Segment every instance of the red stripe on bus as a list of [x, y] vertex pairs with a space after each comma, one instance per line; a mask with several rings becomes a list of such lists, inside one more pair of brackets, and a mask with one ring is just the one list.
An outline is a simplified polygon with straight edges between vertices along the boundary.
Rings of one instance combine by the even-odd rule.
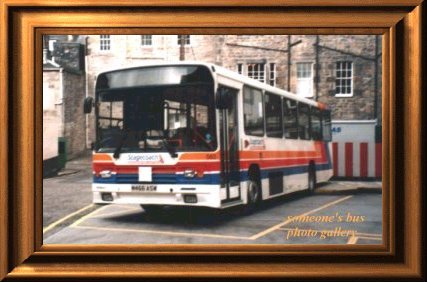
[[345, 143], [345, 176], [348, 177], [352, 177], [353, 175], [353, 143]]
[[[220, 162], [213, 162], [205, 163], [201, 162], [180, 162], [175, 165], [148, 165], [150, 164], [142, 165], [116, 165], [113, 163], [108, 163], [104, 162], [100, 163], [93, 162], [93, 170], [97, 172], [104, 170], [111, 170], [115, 171], [119, 174], [133, 174], [138, 173], [138, 167], [143, 166], [151, 166], [153, 173], [167, 173], [172, 174], [183, 171], [190, 168], [205, 171], [220, 171]], [[240, 161], [240, 168], [245, 170], [249, 168], [251, 164], [259, 164], [261, 169], [288, 167], [307, 165], [312, 160], [318, 164], [322, 164], [328, 161], [324, 158], [309, 157], [307, 158], [300, 158], [277, 160], [254, 160]]]
[[377, 177], [381, 177], [382, 175], [382, 144], [380, 143], [376, 143], [375, 150], [375, 176]]
[[368, 143], [361, 143], [360, 146], [360, 177], [367, 177], [368, 173]]
[[333, 172], [334, 176], [338, 176], [338, 144], [337, 142], [333, 142], [332, 147], [333, 145]]

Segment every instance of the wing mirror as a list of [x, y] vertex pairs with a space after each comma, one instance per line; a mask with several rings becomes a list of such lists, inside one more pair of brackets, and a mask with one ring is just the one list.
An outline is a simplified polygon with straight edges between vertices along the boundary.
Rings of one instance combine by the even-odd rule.
[[93, 100], [93, 97], [86, 97], [84, 100], [84, 104], [83, 106], [85, 115], [86, 114], [92, 113], [91, 112], [94, 104]]

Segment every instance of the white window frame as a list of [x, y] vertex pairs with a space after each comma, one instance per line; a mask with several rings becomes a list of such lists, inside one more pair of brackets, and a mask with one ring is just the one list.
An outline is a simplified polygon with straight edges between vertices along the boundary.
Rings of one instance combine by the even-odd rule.
[[187, 36], [188, 38], [188, 42], [189, 42], [188, 44], [186, 39], [185, 42], [184, 46], [185, 45], [186, 46], [190, 46], [191, 44], [191, 35], [177, 35], [177, 45], [180, 46], [180, 42], [179, 40], [180, 36]]
[[109, 35], [100, 35], [99, 38], [100, 42], [99, 49], [101, 51], [110, 51], [111, 49], [111, 36]]
[[[266, 81], [266, 63], [248, 63], [247, 66], [247, 75], [248, 77], [259, 81], [265, 83]], [[251, 73], [252, 76], [250, 76], [250, 71], [251, 66], [261, 66], [261, 69], [260, 67], [252, 71], [251, 70], [252, 75]]]
[[242, 63], [238, 63], [237, 66], [237, 73], [243, 75], [244, 75], [244, 64]]
[[[314, 97], [314, 63], [312, 62], [302, 61], [304, 62], [297, 62], [296, 65], [296, 78], [297, 82], [296, 89], [296, 94], [302, 97], [310, 98]], [[309, 81], [311, 84], [311, 89], [312, 91], [310, 95], [303, 95], [298, 92], [298, 89], [299, 81]], [[301, 65], [309, 65], [310, 67], [310, 76], [308, 77], [303, 77], [299, 76], [299, 66]]]
[[[335, 73], [336, 77], [335, 84], [335, 96], [338, 97], [352, 97], [353, 95], [353, 69], [354, 65], [352, 61], [336, 61]], [[339, 88], [342, 89], [342, 80], [349, 80], [350, 78], [350, 93], [343, 93], [339, 92], [339, 93], [336, 92], [337, 86], [337, 81], [340, 80], [340, 84]], [[344, 69], [343, 68], [343, 64], [346, 63], [350, 63], [350, 72], [350, 76], [339, 77], [338, 74], [340, 74], [344, 71], [349, 70], [348, 68]], [[340, 65], [339, 70], [338, 67], [338, 62]]]
[[151, 47], [153, 44], [153, 35], [141, 35], [141, 46], [146, 47]]
[[268, 84], [275, 87], [276, 86], [277, 72], [276, 63], [269, 63], [269, 73]]

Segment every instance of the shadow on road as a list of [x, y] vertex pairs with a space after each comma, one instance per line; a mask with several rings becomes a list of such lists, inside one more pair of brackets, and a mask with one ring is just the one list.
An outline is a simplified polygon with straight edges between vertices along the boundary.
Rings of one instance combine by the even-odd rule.
[[217, 226], [221, 226], [229, 222], [241, 219], [244, 220], [251, 217], [256, 217], [265, 211], [274, 209], [279, 206], [281, 206], [290, 201], [293, 201], [308, 196], [308, 192], [297, 192], [285, 196], [265, 201], [259, 205], [255, 211], [250, 215], [246, 215], [243, 206], [234, 207], [221, 210], [219, 209], [204, 208], [200, 207], [184, 207], [168, 206], [163, 209], [161, 213], [155, 214], [148, 214], [141, 208], [141, 212], [130, 212], [116, 216], [104, 216], [102, 220], [112, 223], [128, 224], [149, 223], [159, 225], [178, 225], [182, 228], [199, 228], [208, 227], [212, 228]]

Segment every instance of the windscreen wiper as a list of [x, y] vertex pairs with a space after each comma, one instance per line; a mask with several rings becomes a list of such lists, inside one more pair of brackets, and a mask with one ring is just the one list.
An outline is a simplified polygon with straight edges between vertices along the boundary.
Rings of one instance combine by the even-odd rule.
[[162, 139], [162, 143], [164, 147], [165, 147], [172, 158], [176, 158], [178, 156], [176, 152], [175, 151], [174, 147], [170, 146], [166, 139], [164, 139], [166, 138]]
[[113, 156], [116, 160], [117, 159], [120, 157], [120, 152], [128, 136], [128, 132], [130, 132], [126, 130], [123, 134], [121, 138], [120, 142], [118, 146], [115, 150]]

